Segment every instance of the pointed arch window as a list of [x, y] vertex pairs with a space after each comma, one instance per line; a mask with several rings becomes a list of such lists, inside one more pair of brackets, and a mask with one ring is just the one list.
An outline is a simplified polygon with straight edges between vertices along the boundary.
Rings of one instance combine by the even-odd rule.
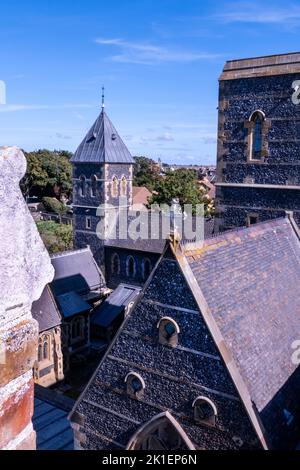
[[93, 175], [91, 178], [91, 195], [92, 197], [96, 197], [97, 193], [97, 179], [96, 175]]
[[118, 254], [116, 253], [115, 252], [112, 256], [111, 263], [111, 270], [112, 274], [114, 274], [118, 275], [120, 272], [120, 259]]
[[251, 161], [259, 161], [263, 158], [264, 142], [264, 130], [265, 116], [262, 111], [256, 111], [252, 113], [249, 120], [250, 122], [250, 152], [249, 156]]
[[83, 198], [86, 194], [86, 179], [84, 175], [81, 175], [80, 178], [80, 194]]
[[118, 189], [119, 183], [117, 177], [114, 176], [112, 180], [111, 192], [111, 196], [114, 197], [118, 197], [118, 191], [119, 187]]
[[46, 360], [50, 360], [50, 349], [51, 339], [49, 334], [43, 334], [45, 335], [40, 336], [39, 340], [38, 349], [38, 361], [40, 362]]
[[76, 341], [80, 341], [78, 340], [84, 339], [84, 329], [85, 321], [83, 317], [78, 317], [74, 319], [71, 324], [71, 337], [73, 342]]
[[123, 176], [121, 180], [121, 196], [126, 196], [127, 194], [127, 181], [125, 176]]
[[134, 277], [136, 272], [135, 260], [134, 259], [131, 255], [127, 257], [126, 264], [126, 273], [128, 277]]
[[148, 258], [144, 258], [143, 261], [142, 270], [143, 268], [143, 279], [146, 280], [149, 276], [151, 272], [152, 268], [151, 262]]
[[177, 420], [167, 411], [155, 416], [146, 423], [142, 425], [129, 441], [125, 450], [168, 450], [172, 451], [181, 450], [195, 450], [195, 447]]

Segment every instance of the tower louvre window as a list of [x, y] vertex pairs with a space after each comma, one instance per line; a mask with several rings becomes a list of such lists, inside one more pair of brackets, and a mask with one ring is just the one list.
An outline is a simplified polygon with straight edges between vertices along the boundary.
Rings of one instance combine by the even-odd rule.
[[84, 175], [81, 175], [80, 178], [80, 194], [83, 198], [86, 194], [86, 179]]
[[118, 195], [118, 181], [117, 177], [113, 177], [112, 182], [111, 193], [112, 197], [117, 197]]
[[124, 175], [121, 180], [121, 196], [126, 196], [127, 192], [127, 181]]
[[91, 179], [91, 195], [92, 197], [96, 197], [97, 189], [97, 178], [94, 174]]

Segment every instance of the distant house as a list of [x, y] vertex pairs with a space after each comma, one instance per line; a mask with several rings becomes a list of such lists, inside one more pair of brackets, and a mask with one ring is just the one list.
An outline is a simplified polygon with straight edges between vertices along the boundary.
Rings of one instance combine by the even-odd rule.
[[137, 210], [147, 210], [147, 206], [149, 202], [149, 198], [153, 195], [152, 194], [146, 187], [139, 187], [133, 186], [132, 188], [133, 198], [132, 205], [132, 209]]
[[125, 320], [92, 379], [76, 404], [70, 416], [75, 438], [75, 449], [112, 450], [116, 449], [145, 450], [230, 449], [294, 449], [299, 441], [300, 415], [300, 366], [292, 360], [292, 343], [299, 339], [300, 323], [299, 287], [300, 281], [300, 234], [293, 218], [283, 218], [228, 232], [199, 244], [177, 244], [167, 243], [159, 262], [153, 270], [134, 307]]
[[61, 329], [62, 319], [58, 308], [49, 286], [46, 286], [39, 300], [35, 301], [32, 306], [32, 314], [39, 326], [38, 358], [34, 366], [34, 379], [36, 383], [47, 387], [63, 379], [64, 377], [63, 362]]

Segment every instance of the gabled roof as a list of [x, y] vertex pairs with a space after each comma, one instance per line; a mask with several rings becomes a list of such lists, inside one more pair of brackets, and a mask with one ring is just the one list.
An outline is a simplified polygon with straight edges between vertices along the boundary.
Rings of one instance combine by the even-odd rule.
[[40, 298], [32, 304], [32, 314], [34, 319], [38, 321], [39, 327], [39, 332], [45, 331], [55, 327], [61, 324], [61, 317], [55, 301], [48, 284], [44, 289]]
[[120, 284], [106, 300], [93, 310], [91, 321], [91, 324], [98, 326], [104, 327], [108, 327], [127, 306], [136, 299], [141, 289], [134, 286], [124, 284]]
[[56, 296], [72, 291], [74, 291], [79, 294], [89, 293], [91, 291], [97, 291], [105, 287], [105, 280], [103, 275], [96, 263], [89, 247], [86, 248], [62, 253], [51, 255], [51, 261], [55, 271], [54, 279], [51, 284], [51, 288]]
[[133, 164], [134, 161], [129, 151], [113, 125], [103, 109], [72, 157], [71, 162], [76, 163], [122, 163]]
[[[141, 425], [155, 416], [158, 410], [171, 412], [197, 448], [235, 448], [238, 435], [244, 448], [259, 447], [254, 435], [264, 448], [293, 448], [299, 440], [300, 406], [298, 398], [300, 391], [300, 367], [292, 363], [292, 341], [299, 339], [300, 323], [299, 287], [300, 283], [300, 233], [292, 219], [280, 219], [233, 231], [205, 241], [202, 246], [181, 246], [176, 249], [171, 245], [164, 253], [151, 274], [135, 304], [116, 336], [83, 394], [73, 410], [71, 419], [84, 424], [87, 438], [86, 449], [124, 448]], [[201, 394], [213, 401], [218, 411], [216, 428], [194, 424], [192, 412], [192, 403]], [[157, 326], [161, 317], [171, 317], [180, 327], [178, 346], [171, 348], [159, 344]], [[143, 397], [136, 400], [127, 395], [124, 381], [129, 371], [140, 374], [146, 385]]]
[[200, 288], [209, 310], [229, 349], [240, 373], [258, 410], [262, 411], [286, 382], [297, 368], [291, 361], [291, 344], [299, 338], [300, 324], [300, 241], [289, 219], [285, 218], [254, 225], [249, 228], [231, 231], [206, 241], [203, 246], [183, 253]]

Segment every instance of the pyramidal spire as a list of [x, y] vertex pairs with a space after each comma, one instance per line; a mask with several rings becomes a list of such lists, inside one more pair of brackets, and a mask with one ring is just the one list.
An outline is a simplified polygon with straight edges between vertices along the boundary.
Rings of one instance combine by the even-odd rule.
[[104, 110], [105, 106], [105, 102], [104, 87], [102, 87], [102, 101], [101, 112], [72, 157], [70, 162], [77, 163], [122, 163], [133, 164], [134, 161], [128, 149]]

